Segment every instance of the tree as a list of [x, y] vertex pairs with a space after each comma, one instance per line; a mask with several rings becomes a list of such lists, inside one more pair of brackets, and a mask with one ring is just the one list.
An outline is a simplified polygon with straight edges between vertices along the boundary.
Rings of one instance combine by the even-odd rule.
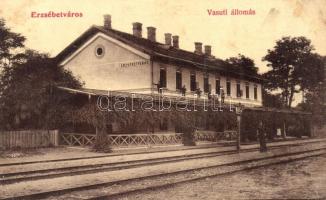
[[303, 94], [303, 98], [305, 98], [305, 92], [314, 91], [319, 84], [324, 80], [325, 76], [325, 69], [324, 67], [326, 64], [322, 57], [318, 54], [312, 53], [305, 57], [301, 64], [298, 65], [297, 72], [299, 79], [299, 83], [301, 90]]
[[[290, 108], [292, 105], [294, 97], [294, 94], [305, 88], [310, 84], [304, 80], [314, 80], [316, 74], [310, 73], [305, 73], [308, 71], [314, 72], [318, 71], [319, 66], [313, 65], [309, 63], [317, 63], [316, 56], [312, 52], [315, 48], [311, 45], [311, 41], [304, 37], [284, 37], [277, 41], [273, 49], [269, 49], [267, 55], [261, 60], [269, 62], [267, 66], [273, 68], [262, 76], [269, 81], [264, 85], [269, 91], [281, 90], [281, 94], [284, 105]], [[300, 85], [302, 89], [298, 89]]]
[[82, 85], [79, 80], [74, 77], [70, 72], [57, 65], [46, 54], [42, 54], [31, 50], [27, 50], [24, 54], [26, 58], [26, 62], [12, 64], [12, 67], [5, 67], [1, 76], [0, 77], [0, 111], [2, 117], [0, 126], [5, 129], [23, 129], [27, 128], [31, 129], [46, 128], [54, 127], [56, 122], [52, 120], [58, 119], [58, 115], [59, 115], [65, 112], [64, 105], [59, 105], [56, 98], [52, 98], [52, 94], [54, 86], [64, 86], [72, 88], [77, 88]]
[[244, 70], [247, 73], [253, 74], [257, 74], [258, 70], [258, 69], [255, 65], [254, 61], [250, 58], [240, 54], [239, 53], [237, 57], [231, 57], [227, 59], [226, 58], [226, 63], [227, 62], [232, 65]]
[[262, 94], [263, 100], [263, 106], [266, 107], [278, 108], [282, 108], [283, 104], [282, 106], [282, 102], [281, 95], [279, 94], [273, 94], [268, 91], [265, 89], [264, 89]]
[[24, 47], [24, 45], [25, 37], [17, 33], [11, 32], [11, 30], [5, 26], [5, 20], [0, 18], [0, 68], [6, 66], [10, 65], [13, 61], [21, 59], [22, 54], [13, 54], [13, 52], [12, 51], [18, 48]]
[[111, 150], [107, 135], [107, 126], [112, 123], [112, 117], [110, 113], [105, 111], [100, 111], [95, 103], [91, 101], [88, 102], [80, 106], [75, 106], [71, 108], [65, 113], [66, 121], [66, 122], [79, 123], [86, 123], [94, 127], [96, 131], [96, 136], [95, 143], [93, 147], [94, 150], [100, 152], [111, 152]]
[[[305, 95], [305, 101], [297, 105], [297, 107], [305, 111], [311, 112], [313, 114], [312, 117], [312, 121], [315, 125], [320, 126], [324, 125], [326, 122], [326, 82], [322, 81], [313, 88], [310, 88], [308, 92]], [[325, 63], [324, 67], [325, 65], [326, 67], [326, 61]]]
[[313, 91], [306, 94], [306, 100], [304, 103], [298, 104], [298, 107], [306, 111], [308, 111], [318, 115], [324, 115], [324, 119], [326, 116], [326, 106], [325, 101], [326, 103], [326, 98], [325, 91], [326, 93], [325, 86], [320, 85]]

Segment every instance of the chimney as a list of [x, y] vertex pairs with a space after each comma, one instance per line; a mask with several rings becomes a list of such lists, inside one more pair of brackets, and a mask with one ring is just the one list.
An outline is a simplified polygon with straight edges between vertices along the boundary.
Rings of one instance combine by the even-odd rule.
[[195, 42], [195, 49], [194, 53], [198, 54], [202, 54], [202, 43], [200, 42]]
[[104, 16], [104, 29], [108, 30], [112, 28], [111, 25], [111, 15], [107, 14], [105, 15]]
[[173, 47], [178, 48], [179, 48], [179, 36], [175, 35], [173, 37], [172, 35], [173, 43]]
[[156, 28], [154, 27], [147, 27], [147, 39], [153, 42], [156, 42]]
[[205, 45], [204, 47], [205, 55], [207, 56], [211, 56], [211, 46], [209, 45]]
[[165, 44], [171, 46], [171, 40], [172, 34], [170, 33], [166, 33], [164, 34], [165, 36]]
[[135, 22], [131, 25], [133, 25], [133, 35], [137, 37], [140, 37], [141, 39], [142, 35], [142, 24], [138, 22]]

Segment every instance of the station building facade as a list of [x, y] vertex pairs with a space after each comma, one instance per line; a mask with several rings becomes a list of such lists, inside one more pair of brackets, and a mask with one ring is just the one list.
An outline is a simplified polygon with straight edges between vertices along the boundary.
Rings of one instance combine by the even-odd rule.
[[179, 41], [179, 36], [166, 33], [162, 37], [164, 41], [158, 41], [155, 27], [147, 27], [147, 36], [143, 36], [143, 28], [141, 23], [137, 22], [132, 24], [132, 33], [121, 32], [112, 28], [110, 15], [104, 15], [104, 26], [97, 26], [93, 25], [62, 51], [55, 58], [58, 64], [71, 71], [85, 83], [85, 89], [128, 92], [131, 93], [155, 95], [160, 94], [177, 97], [182, 96], [191, 98], [208, 99], [213, 96], [233, 104], [241, 104], [248, 107], [262, 107], [262, 86], [263, 80], [259, 74], [253, 74], [245, 69], [233, 66], [223, 60], [212, 55], [212, 47], [209, 45], [204, 45], [200, 42], [195, 42], [194, 51], [187, 51], [180, 48]]

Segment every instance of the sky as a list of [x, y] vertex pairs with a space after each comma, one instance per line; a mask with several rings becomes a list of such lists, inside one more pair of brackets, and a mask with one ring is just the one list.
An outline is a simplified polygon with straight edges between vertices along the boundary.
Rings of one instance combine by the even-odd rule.
[[[132, 33], [132, 22], [139, 22], [143, 23], [143, 36], [146, 36], [146, 26], [156, 26], [156, 37], [159, 42], [164, 42], [164, 33], [168, 32], [179, 36], [180, 48], [194, 52], [194, 42], [201, 42], [205, 45], [212, 45], [212, 55], [222, 59], [235, 56], [239, 53], [254, 59], [260, 74], [268, 70], [267, 63], [261, 60], [266, 55], [268, 49], [272, 49], [275, 45], [276, 40], [280, 39], [284, 36], [305, 36], [311, 40], [316, 52], [322, 55], [326, 55], [326, 0], [208, 0], [204, 1], [190, 0], [125, 0], [121, 1], [111, 0], [0, 0], [0, 17], [5, 19], [7, 25], [12, 31], [20, 33], [27, 38], [26, 47], [48, 53], [52, 56], [56, 55], [92, 25], [103, 25], [103, 14], [110, 14], [112, 18], [112, 28], [122, 31]], [[31, 12], [73, 12], [82, 13], [83, 17], [75, 18], [31, 18]], [[244, 15], [238, 16], [230, 15], [232, 9], [246, 10], [250, 9], [255, 10], [255, 15]], [[228, 9], [229, 15], [218, 16], [211, 16], [207, 13], [209, 9], [218, 10]]]

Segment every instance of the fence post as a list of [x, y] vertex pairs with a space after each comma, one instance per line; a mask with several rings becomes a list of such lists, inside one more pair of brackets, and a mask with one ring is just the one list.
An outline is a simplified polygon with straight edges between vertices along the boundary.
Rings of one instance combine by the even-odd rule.
[[240, 148], [241, 144], [241, 115], [239, 115], [241, 114], [237, 115], [237, 119], [238, 125], [237, 123], [238, 129], [237, 140], [236, 144], [237, 150], [239, 153], [241, 146]]
[[285, 139], [286, 139], [286, 123], [287, 122], [283, 121], [283, 125], [282, 138]]
[[59, 130], [54, 130], [54, 146], [59, 146]]
[[241, 139], [241, 115], [243, 111], [244, 106], [239, 103], [238, 107], [237, 105], [236, 107], [236, 111], [237, 121], [238, 125], [237, 123], [238, 128], [237, 141], [236, 145], [238, 153], [239, 151], [240, 153]]
[[4, 133], [0, 131], [0, 150], [5, 149], [4, 137]]

